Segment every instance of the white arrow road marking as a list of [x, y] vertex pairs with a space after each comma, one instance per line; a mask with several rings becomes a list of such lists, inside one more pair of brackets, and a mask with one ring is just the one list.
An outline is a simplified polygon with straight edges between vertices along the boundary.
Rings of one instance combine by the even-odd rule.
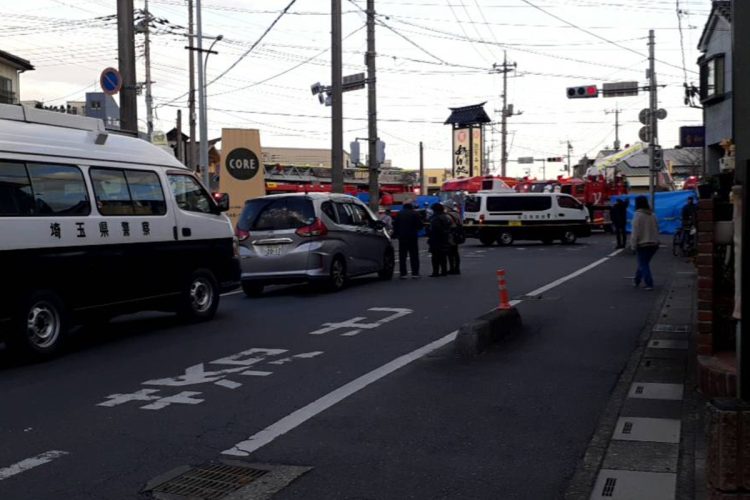
[[48, 463], [69, 453], [65, 451], [52, 450], [43, 453], [34, 457], [23, 460], [8, 467], [0, 469], [0, 481], [7, 479], [18, 474]]

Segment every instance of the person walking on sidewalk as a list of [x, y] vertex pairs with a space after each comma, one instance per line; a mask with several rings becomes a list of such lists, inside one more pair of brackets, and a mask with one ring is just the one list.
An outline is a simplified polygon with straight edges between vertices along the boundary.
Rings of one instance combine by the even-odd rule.
[[420, 265], [419, 258], [419, 252], [418, 237], [419, 233], [424, 227], [421, 217], [414, 209], [412, 203], [405, 203], [402, 209], [398, 214], [394, 221], [394, 234], [399, 243], [399, 254], [400, 278], [405, 280], [408, 276], [407, 269], [407, 256], [410, 261], [411, 273], [413, 278], [418, 278]]
[[630, 244], [631, 249], [636, 253], [637, 261], [637, 270], [634, 279], [634, 286], [639, 287], [642, 280], [645, 282], [646, 290], [653, 290], [654, 283], [650, 267], [650, 262], [658, 249], [659, 241], [659, 233], [657, 220], [650, 208], [647, 198], [644, 196], [638, 196], [635, 201], [635, 215], [633, 219], [632, 226]]
[[437, 203], [432, 206], [433, 215], [430, 220], [428, 242], [430, 251], [432, 255], [432, 265], [433, 271], [431, 277], [447, 276], [447, 257], [450, 245], [451, 225], [451, 219], [445, 212], [443, 205]]
[[610, 216], [617, 243], [616, 248], [625, 248], [627, 240], [626, 230], [627, 214], [627, 209], [628, 203], [622, 199], [618, 199], [612, 207], [611, 210]]
[[447, 254], [448, 264], [448, 274], [460, 274], [460, 257], [459, 246], [465, 242], [465, 236], [461, 219], [460, 213], [456, 210], [453, 202], [448, 202], [446, 213], [451, 220], [451, 231], [449, 245], [449, 249]]

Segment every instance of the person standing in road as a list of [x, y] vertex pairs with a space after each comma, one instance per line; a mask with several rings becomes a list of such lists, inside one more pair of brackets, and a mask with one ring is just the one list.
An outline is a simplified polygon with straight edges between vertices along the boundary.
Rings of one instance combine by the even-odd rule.
[[615, 203], [611, 208], [610, 212], [610, 216], [617, 243], [615, 248], [625, 248], [627, 240], [626, 230], [627, 216], [627, 209], [628, 203], [621, 199], [617, 199]]
[[408, 276], [406, 261], [409, 257], [411, 269], [412, 278], [419, 278], [419, 266], [420, 268], [418, 237], [419, 233], [424, 227], [421, 217], [415, 210], [411, 203], [405, 203], [400, 211], [394, 221], [394, 236], [399, 240], [399, 254], [400, 278], [405, 280]]
[[393, 229], [394, 231], [392, 213], [390, 209], [386, 209], [383, 215], [380, 220], [384, 223], [387, 232], [389, 236], [393, 236]]
[[659, 233], [657, 220], [650, 208], [647, 198], [644, 196], [638, 196], [635, 201], [635, 215], [633, 219], [630, 242], [630, 247], [636, 253], [638, 266], [634, 279], [634, 286], [639, 287], [642, 280], [645, 282], [645, 290], [653, 290], [654, 283], [650, 267], [650, 262], [658, 249], [659, 241]]
[[447, 276], [447, 255], [450, 247], [451, 221], [450, 217], [446, 214], [443, 205], [437, 203], [432, 206], [433, 215], [430, 220], [428, 242], [432, 258], [432, 265], [433, 271], [430, 277], [436, 277]]
[[465, 237], [460, 214], [455, 208], [454, 202], [448, 202], [446, 213], [451, 220], [451, 230], [449, 248], [447, 255], [448, 263], [448, 274], [460, 274], [460, 258], [459, 245], [465, 243]]

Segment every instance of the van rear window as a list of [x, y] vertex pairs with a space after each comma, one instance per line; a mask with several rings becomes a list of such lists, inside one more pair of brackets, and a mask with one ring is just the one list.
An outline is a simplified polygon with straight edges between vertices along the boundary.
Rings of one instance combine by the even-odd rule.
[[98, 209], [101, 214], [109, 216], [128, 215], [164, 215], [166, 211], [166, 205], [162, 188], [158, 177], [154, 172], [146, 171], [113, 169], [91, 168], [89, 172], [93, 185]]
[[43, 216], [47, 215], [64, 216], [74, 216], [90, 214], [90, 203], [82, 172], [76, 166], [32, 163], [27, 164], [8, 162], [0, 162], [0, 215], [11, 216]]
[[238, 222], [238, 229], [246, 231], [261, 231], [295, 229], [311, 224], [315, 218], [315, 212], [312, 202], [308, 199], [300, 197], [282, 197], [280, 198], [260, 198], [248, 201], [245, 206]]
[[481, 211], [481, 198], [477, 196], [469, 196], [465, 198], [464, 207], [464, 211], [473, 213]]
[[522, 195], [520, 196], [493, 196], [487, 197], [487, 210], [490, 212], [513, 212], [536, 211], [542, 211], [551, 209], [551, 196], [528, 196]]

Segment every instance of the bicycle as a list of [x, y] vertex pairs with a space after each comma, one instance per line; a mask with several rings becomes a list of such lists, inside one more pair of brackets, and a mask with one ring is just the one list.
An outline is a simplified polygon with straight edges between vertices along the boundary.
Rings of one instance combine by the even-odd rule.
[[679, 256], [686, 257], [694, 255], [697, 248], [696, 245], [697, 232], [695, 226], [688, 227], [680, 227], [673, 237], [672, 252], [674, 256]]

